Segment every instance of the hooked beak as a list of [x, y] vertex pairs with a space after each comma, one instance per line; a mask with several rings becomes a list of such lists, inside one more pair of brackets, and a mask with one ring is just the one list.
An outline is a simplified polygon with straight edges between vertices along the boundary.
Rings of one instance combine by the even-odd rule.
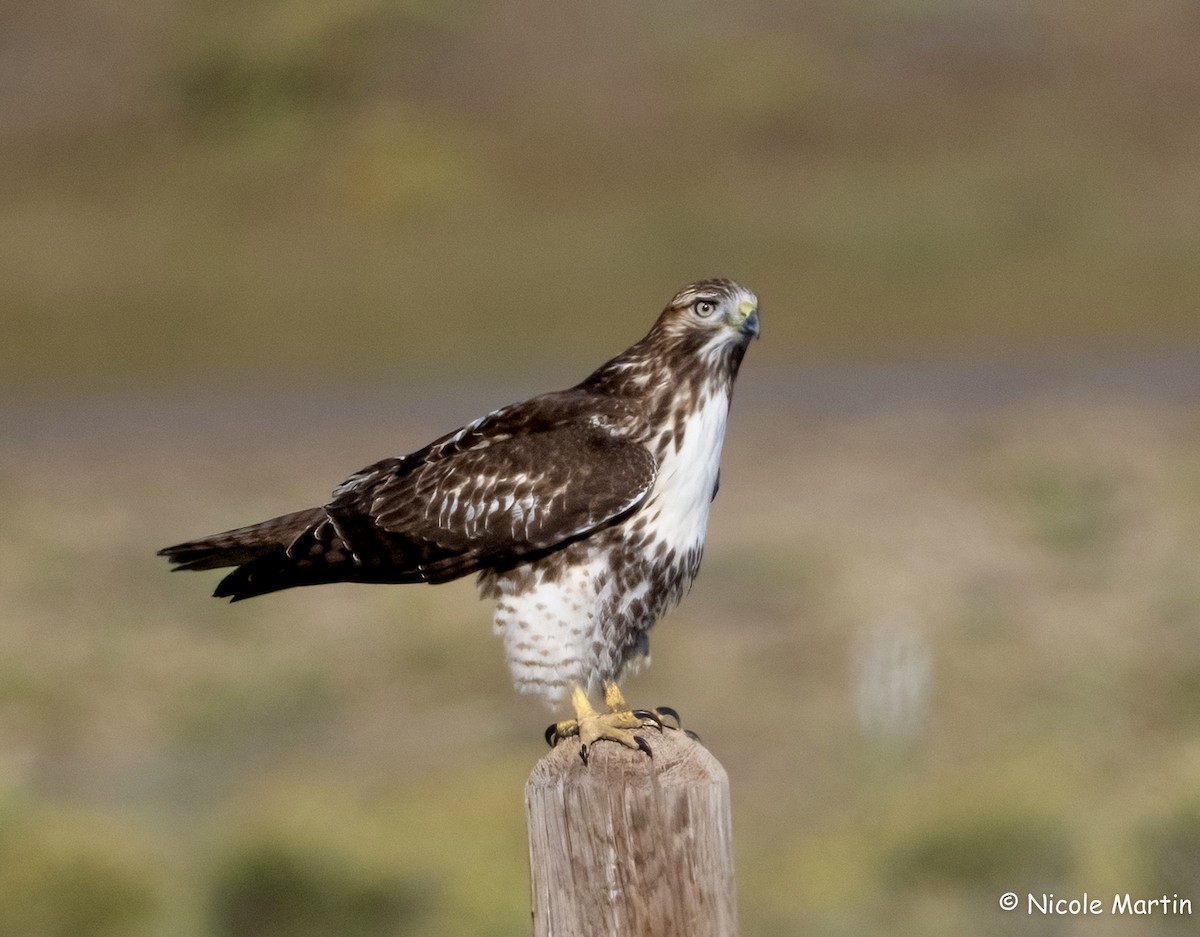
[[736, 326], [741, 334], [750, 338], [757, 338], [760, 333], [760, 326], [757, 305], [751, 298], [742, 298], [737, 305], [737, 310], [732, 324]]
[[753, 309], [743, 320], [741, 324], [741, 332], [751, 338], [758, 338], [760, 334], [760, 322], [757, 309]]

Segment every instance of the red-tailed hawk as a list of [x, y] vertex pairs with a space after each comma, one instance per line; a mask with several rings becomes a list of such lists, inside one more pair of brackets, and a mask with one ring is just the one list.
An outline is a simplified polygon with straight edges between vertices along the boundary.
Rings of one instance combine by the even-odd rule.
[[[556, 704], [571, 692], [577, 719], [551, 726], [548, 739], [580, 734], [582, 757], [598, 738], [649, 750], [635, 729], [659, 718], [646, 710], [629, 711], [616, 685], [623, 672], [648, 657], [648, 631], [687, 591], [699, 568], [710, 502], [718, 492], [720, 455], [733, 384], [748, 343], [760, 333], [756, 295], [725, 278], [692, 283], [675, 296], [645, 337], [573, 387], [498, 409], [406, 456], [385, 459], [352, 475], [334, 490], [330, 503], [161, 550], [178, 569], [236, 568], [222, 579], [213, 594], [236, 601], [287, 588], [335, 582], [439, 583], [477, 572], [483, 597], [496, 599], [494, 630], [502, 636], [516, 689]], [[603, 688], [608, 712], [595, 713], [587, 695]]]

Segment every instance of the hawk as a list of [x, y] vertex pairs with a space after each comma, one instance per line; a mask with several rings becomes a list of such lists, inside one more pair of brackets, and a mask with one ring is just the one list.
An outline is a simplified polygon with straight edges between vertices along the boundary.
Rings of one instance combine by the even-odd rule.
[[[648, 657], [648, 631], [687, 592], [700, 566], [709, 506], [719, 487], [719, 461], [734, 381], [750, 340], [759, 334], [758, 300], [752, 292], [727, 279], [706, 279], [677, 292], [645, 337], [571, 388], [500, 408], [408, 455], [387, 458], [356, 472], [335, 488], [327, 504], [159, 550], [179, 570], [235, 567], [219, 583], [213, 595], [237, 601], [288, 588], [337, 582], [440, 583], [478, 573], [481, 596], [495, 600], [494, 630], [502, 637], [515, 688], [557, 705], [570, 693], [576, 717], [548, 728], [548, 742], [579, 735], [583, 760], [592, 744], [604, 738], [650, 753], [637, 728], [662, 723], [658, 712], [628, 709], [616, 682]], [[604, 712], [594, 709], [588, 695], [603, 690]]]

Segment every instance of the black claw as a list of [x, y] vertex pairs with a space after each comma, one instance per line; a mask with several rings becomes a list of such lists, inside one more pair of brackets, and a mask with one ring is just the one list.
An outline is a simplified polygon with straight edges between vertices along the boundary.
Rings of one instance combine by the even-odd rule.
[[589, 750], [587, 744], [581, 744], [580, 752], [580, 756], [582, 761], [585, 766], [588, 764]]
[[689, 729], [690, 730], [683, 730], [685, 735], [697, 742], [702, 743], [700, 736], [695, 732]]
[[664, 728], [663, 722], [658, 713], [652, 710], [640, 709], [632, 711], [632, 715], [640, 719], [647, 719], [653, 722], [661, 733]]
[[653, 758], [653, 754], [649, 746], [641, 736], [634, 736], [634, 739], [639, 749], [645, 753], [648, 757]]
[[549, 725], [545, 732], [545, 738], [548, 745], [553, 748], [559, 740], [557, 733], [557, 723]]
[[682, 728], [681, 718], [675, 709], [667, 706], [660, 706], [655, 708], [660, 716], [665, 716], [674, 720], [676, 724], [674, 728], [678, 729]]

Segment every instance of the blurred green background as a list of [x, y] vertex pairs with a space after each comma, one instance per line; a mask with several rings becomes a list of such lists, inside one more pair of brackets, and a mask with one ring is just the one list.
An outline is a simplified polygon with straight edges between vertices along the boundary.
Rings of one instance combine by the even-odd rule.
[[969, 0], [534, 3], [389, 0], [234, 2], [11, 0], [0, 11], [0, 886], [0, 933], [17, 937], [313, 937], [529, 933], [522, 786], [552, 715], [512, 692], [488, 615], [468, 582], [435, 589], [333, 586], [227, 606], [207, 598], [216, 576], [169, 576], [152, 551], [165, 544], [322, 501], [340, 477], [511, 400], [570, 382], [641, 335], [672, 292], [697, 276], [733, 275], [760, 294], [765, 330], [743, 369], [703, 573], [689, 599], [654, 633], [654, 666], [627, 682], [632, 702], [675, 705], [728, 768], [733, 786], [740, 914], [746, 935], [1188, 934], [1196, 918], [1032, 917], [998, 910], [999, 893], [1181, 895], [1200, 907], [1200, 110], [1200, 11], [1182, 0], [986, 4]]

